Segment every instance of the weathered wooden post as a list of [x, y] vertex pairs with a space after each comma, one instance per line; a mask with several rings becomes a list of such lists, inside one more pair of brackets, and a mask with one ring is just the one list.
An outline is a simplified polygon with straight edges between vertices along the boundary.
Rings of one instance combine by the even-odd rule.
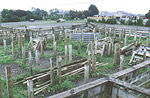
[[39, 50], [37, 49], [36, 48], [35, 53], [36, 64], [36, 68], [38, 72], [39, 70], [39, 63], [40, 65], [39, 57]]
[[80, 54], [81, 50], [81, 42], [79, 38], [78, 40], [78, 54]]
[[22, 39], [22, 56], [23, 64], [27, 63], [26, 62], [26, 61], [25, 58], [26, 60], [25, 52], [24, 39]]
[[92, 69], [91, 66], [91, 51], [88, 51], [88, 64], [89, 68], [89, 72], [90, 74]]
[[61, 56], [58, 56], [58, 66], [59, 76], [58, 74], [59, 79], [59, 83], [61, 83], [62, 82], [61, 77], [61, 63], [62, 59]]
[[114, 40], [116, 37], [116, 30], [114, 28]]
[[55, 42], [55, 34], [53, 34], [53, 42]]
[[6, 47], [6, 41], [7, 40], [3, 39], [4, 51], [4, 55], [6, 55], [6, 50], [7, 52]]
[[147, 48], [145, 46], [144, 50], [143, 59], [144, 62], [146, 59]]
[[28, 80], [27, 82], [28, 94], [28, 98], [34, 98], [33, 83], [33, 80]]
[[71, 38], [72, 32], [70, 30], [69, 37], [69, 42], [71, 42]]
[[146, 46], [149, 46], [149, 40], [150, 42], [149, 37], [150, 36], [147, 36], [146, 39]]
[[11, 76], [11, 71], [10, 67], [6, 66], [5, 68], [6, 74], [6, 78], [7, 90], [8, 98], [13, 98], [12, 89], [11, 78], [10, 80]]
[[[88, 83], [89, 79], [89, 65], [87, 63], [84, 67], [84, 83]], [[85, 91], [84, 96], [83, 98], [87, 98], [88, 96], [88, 91], [89, 90]]]
[[1, 71], [0, 73], [0, 98], [2, 98], [2, 94], [1, 85]]
[[124, 47], [125, 46], [127, 46], [127, 35], [125, 35]]
[[44, 41], [41, 41], [41, 53], [43, 57], [44, 54]]
[[61, 41], [61, 37], [62, 31], [59, 31], [59, 41]]
[[103, 47], [101, 57], [105, 56], [106, 54], [106, 48], [107, 48], [106, 44], [103, 44]]
[[50, 58], [50, 79], [52, 86], [54, 82], [54, 74], [53, 69], [52, 58]]
[[68, 58], [67, 51], [67, 45], [66, 43], [64, 47], [65, 49], [65, 64], [67, 64], [67, 59], [68, 61], [67, 56]]
[[56, 59], [56, 41], [54, 41], [53, 44], [53, 50], [54, 62]]
[[120, 63], [120, 44], [118, 43], [115, 44], [114, 57], [114, 65], [119, 65]]
[[83, 38], [84, 34], [82, 29], [81, 38], [81, 44], [83, 44], [83, 40], [85, 40]]
[[19, 32], [19, 48], [21, 51], [22, 41], [22, 34], [20, 30]]
[[73, 62], [72, 61], [72, 45], [70, 43], [69, 48], [69, 63]]
[[120, 71], [123, 70], [123, 65], [124, 55], [120, 55]]
[[29, 65], [30, 69], [29, 70], [31, 76], [32, 74], [32, 54], [30, 48], [28, 51], [29, 63]]
[[16, 59], [15, 54], [15, 48], [14, 39], [13, 41], [14, 37], [13, 32], [11, 36], [12, 38], [11, 43], [12, 47], [12, 51], [13, 61], [17, 60]]
[[112, 51], [112, 43], [109, 43], [108, 46], [108, 56], [110, 56]]
[[96, 72], [96, 54], [95, 47], [95, 43], [92, 44], [94, 44], [94, 48], [92, 54], [92, 64], [93, 72]]
[[135, 32], [134, 37], [134, 41], [136, 41], [137, 37], [137, 32]]
[[142, 34], [140, 34], [139, 37], [139, 44], [141, 44], [141, 40]]

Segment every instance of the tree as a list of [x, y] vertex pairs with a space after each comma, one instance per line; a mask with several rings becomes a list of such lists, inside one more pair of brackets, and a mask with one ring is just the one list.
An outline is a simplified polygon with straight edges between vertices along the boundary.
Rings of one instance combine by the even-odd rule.
[[90, 16], [97, 15], [99, 12], [96, 6], [92, 4], [91, 4], [89, 8], [87, 9], [89, 10], [85, 10], [83, 13], [86, 17]]
[[141, 18], [140, 17], [137, 21], [137, 25], [139, 26], [143, 26], [143, 19]]
[[150, 19], [150, 9], [149, 12], [146, 14], [145, 15], [146, 18]]
[[99, 11], [95, 5], [91, 4], [88, 10], [89, 12], [90, 17], [91, 16], [96, 15], [100, 12]]
[[149, 27], [150, 27], [150, 19], [146, 22], [146, 26]]

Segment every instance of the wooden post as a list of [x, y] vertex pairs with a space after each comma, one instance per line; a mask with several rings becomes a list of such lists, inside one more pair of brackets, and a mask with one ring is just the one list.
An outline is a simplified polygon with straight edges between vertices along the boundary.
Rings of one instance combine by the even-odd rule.
[[33, 98], [34, 96], [33, 85], [33, 81], [31, 80], [27, 80], [27, 84], [28, 92], [28, 98]]
[[29, 63], [29, 65], [30, 69], [29, 70], [31, 76], [32, 74], [32, 54], [30, 48], [28, 51]]
[[91, 51], [88, 51], [88, 63], [89, 69], [89, 73], [91, 73], [91, 68], [92, 70], [91, 65]]
[[113, 87], [112, 90], [112, 98], [118, 98], [118, 91], [119, 91], [118, 87]]
[[115, 65], [119, 65], [120, 63], [120, 45], [121, 44], [117, 43], [115, 45], [114, 58], [114, 63]]
[[81, 50], [81, 42], [79, 38], [78, 40], [78, 54], [80, 54]]
[[145, 46], [144, 50], [143, 59], [144, 62], [146, 59], [147, 48]]
[[6, 66], [5, 68], [6, 74], [6, 78], [7, 90], [8, 98], [13, 98], [12, 89], [11, 78], [10, 80], [11, 76], [11, 71], [10, 67]]
[[120, 71], [123, 70], [123, 65], [124, 55], [121, 55], [120, 58]]
[[36, 48], [35, 53], [36, 59], [35, 57], [36, 61], [36, 66], [38, 67], [40, 62], [39, 61], [39, 50], [37, 49]]
[[1, 85], [1, 71], [0, 73], [0, 98], [2, 98], [2, 94]]
[[7, 52], [6, 47], [6, 41], [7, 40], [3, 39], [4, 51], [4, 55], [6, 55], [6, 50]]
[[44, 54], [44, 41], [41, 41], [41, 53], [43, 57]]
[[53, 50], [54, 62], [56, 59], [56, 41], [54, 41], [53, 44]]
[[139, 44], [141, 44], [141, 40], [142, 34], [140, 34], [139, 39]]
[[72, 45], [70, 43], [69, 48], [69, 63], [73, 62], [72, 61]]
[[65, 44], [65, 64], [67, 64], [67, 44]]
[[25, 50], [25, 46], [22, 46], [22, 56], [23, 64], [27, 63], [26, 62]]
[[105, 29], [105, 39], [107, 37], [107, 33]]
[[149, 46], [149, 40], [150, 42], [149, 37], [150, 36], [147, 36], [146, 41], [146, 46]]
[[89, 65], [87, 63], [84, 67], [84, 83], [88, 83], [89, 77]]
[[137, 37], [137, 32], [135, 32], [134, 37], [134, 41], [136, 41]]
[[54, 83], [54, 76], [53, 69], [52, 58], [50, 58], [50, 78], [52, 86]]
[[94, 48], [92, 54], [93, 59], [92, 60], [92, 64], [93, 72], [96, 72], [96, 55], [95, 46], [95, 42], [94, 44]]
[[55, 35], [53, 33], [53, 42], [55, 42]]
[[127, 35], [125, 35], [125, 39], [124, 46], [127, 46]]
[[[89, 66], [86, 64], [84, 67], [84, 83], [88, 83], [89, 79]], [[84, 96], [83, 98], [87, 98], [88, 96], [88, 91], [89, 90], [85, 91]]]
[[61, 56], [58, 56], [58, 63], [59, 67], [58, 65], [59, 75], [59, 84], [62, 82], [61, 77], [61, 63], [62, 59]]
[[70, 31], [69, 36], [69, 42], [71, 42], [71, 37], [72, 33]]
[[105, 56], [106, 54], [106, 44], [103, 44], [103, 49], [102, 50], [101, 57]]
[[14, 40], [13, 36], [13, 32], [12, 34], [12, 39], [11, 43], [12, 47], [12, 51], [13, 61], [17, 60], [16, 59], [15, 54], [15, 46], [13, 38]]
[[112, 48], [112, 43], [109, 43], [108, 46], [108, 56], [112, 55], [111, 54]]
[[114, 40], [116, 37], [116, 30], [114, 28]]
[[61, 41], [61, 35], [62, 31], [59, 31], [59, 41]]
[[21, 51], [22, 41], [22, 35], [20, 30], [19, 35], [19, 48]]
[[81, 38], [81, 44], [83, 44], [83, 43], [84, 38], [83, 40], [84, 33], [83, 35], [83, 31], [82, 29]]

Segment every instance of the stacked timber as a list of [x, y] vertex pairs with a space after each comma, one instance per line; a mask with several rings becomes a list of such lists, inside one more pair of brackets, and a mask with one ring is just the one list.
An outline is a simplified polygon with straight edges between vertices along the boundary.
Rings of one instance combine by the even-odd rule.
[[138, 50], [133, 51], [132, 56], [130, 60], [129, 65], [134, 65], [140, 63], [144, 61], [148, 58], [150, 58], [150, 47], [142, 45], [137, 49]]

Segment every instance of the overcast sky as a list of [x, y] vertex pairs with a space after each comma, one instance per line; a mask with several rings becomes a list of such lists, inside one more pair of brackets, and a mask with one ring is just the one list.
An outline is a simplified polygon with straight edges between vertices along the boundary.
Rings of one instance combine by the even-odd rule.
[[90, 5], [91, 4], [95, 4], [99, 10], [100, 11], [107, 11], [111, 12], [120, 11], [124, 11], [133, 13], [138, 14], [144, 14], [148, 12], [150, 8], [149, 3], [150, 5], [150, 0], [1, 0], [0, 3], [0, 11], [5, 8], [8, 9], [15, 9], [31, 10], [32, 7], [43, 9], [48, 11], [50, 9], [56, 8], [66, 10], [83, 10], [87, 10]]

